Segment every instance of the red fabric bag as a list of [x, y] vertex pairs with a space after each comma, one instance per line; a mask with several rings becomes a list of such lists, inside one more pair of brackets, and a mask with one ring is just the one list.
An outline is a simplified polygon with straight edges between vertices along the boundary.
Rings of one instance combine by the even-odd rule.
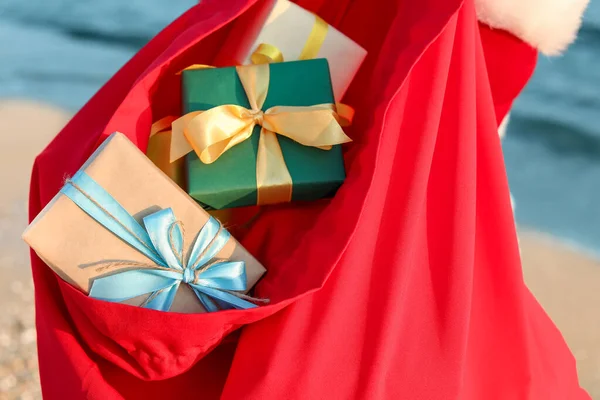
[[[357, 119], [348, 132], [356, 141], [347, 148], [347, 181], [332, 201], [267, 208], [243, 242], [269, 270], [257, 287], [257, 295], [271, 298], [271, 305], [258, 308], [188, 316], [93, 300], [60, 280], [32, 253], [32, 265], [36, 290], [37, 323], [41, 381], [45, 399], [473, 399], [589, 399], [578, 384], [575, 363], [560, 334], [524, 285], [496, 122], [527, 80], [535, 62], [535, 52], [506, 34], [479, 28], [471, 0], [378, 0], [302, 0], [298, 4], [317, 13], [368, 50], [370, 54], [344, 101], [357, 109]], [[253, 0], [203, 0], [154, 38], [101, 89], [37, 158], [31, 182], [30, 211], [32, 218], [58, 192], [66, 175], [74, 173], [104, 138], [117, 129], [145, 150], [152, 121], [179, 112], [179, 78], [176, 72], [193, 63], [211, 64], [236, 17], [244, 12], [256, 12], [265, 2]], [[488, 73], [506, 74], [493, 55], [518, 51], [520, 56], [510, 76], [499, 77], [501, 86]]]

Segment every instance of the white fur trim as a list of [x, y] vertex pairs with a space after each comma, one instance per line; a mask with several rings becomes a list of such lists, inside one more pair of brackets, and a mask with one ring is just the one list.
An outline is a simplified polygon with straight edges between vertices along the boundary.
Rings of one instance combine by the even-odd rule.
[[504, 139], [510, 118], [510, 113], [508, 113], [503, 120], [500, 125], [498, 129], [498, 133], [500, 137], [501, 140]]
[[547, 55], [557, 55], [564, 51], [575, 39], [581, 23], [582, 16], [590, 0], [474, 0], [479, 20], [484, 23], [496, 28], [507, 30]]

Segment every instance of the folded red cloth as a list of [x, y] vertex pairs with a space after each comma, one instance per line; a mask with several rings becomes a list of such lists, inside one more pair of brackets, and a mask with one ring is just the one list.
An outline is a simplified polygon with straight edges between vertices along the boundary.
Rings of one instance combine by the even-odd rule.
[[[173, 399], [177, 398], [234, 399], [588, 399], [578, 384], [574, 360], [561, 336], [524, 285], [497, 128], [494, 100], [506, 98], [486, 68], [489, 51], [484, 49], [472, 1], [449, 0], [396, 1], [348, 0], [305, 0], [299, 4], [319, 14], [370, 52], [344, 101], [357, 109], [356, 120], [348, 133], [355, 141], [346, 154], [348, 179], [331, 202], [289, 205], [265, 210], [243, 244], [267, 266], [268, 273], [257, 287], [257, 295], [269, 297], [273, 304], [255, 309], [192, 315], [165, 313], [90, 299], [59, 279], [33, 254], [41, 382], [45, 399]], [[210, 64], [235, 17], [265, 4], [255, 0], [204, 0], [154, 38], [95, 95], [36, 160], [31, 183], [30, 214], [34, 217], [62, 186], [64, 176], [75, 172], [100, 142], [117, 129], [145, 150], [152, 121], [179, 113], [179, 77], [176, 72], [193, 63]], [[503, 78], [515, 96], [528, 74]], [[251, 321], [238, 338], [227, 335]]]

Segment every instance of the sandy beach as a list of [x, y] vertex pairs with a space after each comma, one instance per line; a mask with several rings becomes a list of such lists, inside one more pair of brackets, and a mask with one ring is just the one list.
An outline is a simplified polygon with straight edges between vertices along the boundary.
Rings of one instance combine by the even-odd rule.
[[30, 173], [34, 158], [69, 119], [68, 114], [57, 109], [35, 103], [20, 101], [0, 101], [0, 185], [3, 189], [0, 204], [0, 307], [4, 312], [0, 313], [0, 400], [11, 399], [41, 399], [37, 366], [33, 289], [29, 264], [29, 253], [28, 248], [19, 237], [27, 224], [27, 201]]
[[[53, 107], [27, 101], [0, 100], [0, 184], [3, 190], [0, 200], [0, 296], [0, 307], [8, 312], [0, 313], [0, 399], [41, 399], [36, 356], [33, 293], [27, 247], [19, 238], [27, 223], [27, 195], [31, 166], [35, 157], [68, 120], [69, 114]], [[563, 333], [578, 362], [581, 385], [595, 398], [600, 399], [600, 322], [598, 306], [600, 302], [600, 260], [566, 245], [552, 238], [522, 229], [520, 233], [525, 278], [528, 285]]]
[[581, 385], [589, 392], [593, 399], [600, 399], [600, 262], [590, 255], [574, 250], [554, 239], [537, 233], [520, 231], [524, 276], [528, 286], [561, 331], [577, 361], [580, 381]]

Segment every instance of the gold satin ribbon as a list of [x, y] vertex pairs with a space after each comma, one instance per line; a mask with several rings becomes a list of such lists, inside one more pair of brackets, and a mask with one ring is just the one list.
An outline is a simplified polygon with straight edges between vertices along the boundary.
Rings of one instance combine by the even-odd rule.
[[238, 66], [236, 70], [249, 100], [250, 108], [230, 104], [215, 107], [208, 110], [189, 113], [174, 121], [172, 125], [173, 133], [171, 147], [171, 161], [176, 160], [193, 149], [204, 164], [211, 164], [232, 147], [250, 138], [256, 125], [262, 126], [259, 140], [256, 169], [257, 189], [257, 201], [258, 205], [290, 202], [292, 195], [292, 179], [286, 166], [276, 134], [285, 136], [303, 145], [328, 150], [333, 146], [351, 141], [344, 133], [334, 104], [324, 104], [305, 107], [275, 106], [263, 111], [261, 110], [267, 96], [269, 85], [269, 64], [258, 65]]
[[[315, 21], [303, 49], [299, 55], [298, 60], [305, 60], [317, 58], [319, 52], [326, 37], [329, 26], [322, 18], [315, 14]], [[284, 60], [283, 53], [275, 46], [265, 43], [261, 43], [253, 53], [250, 59], [253, 64], [261, 64], [283, 62]]]
[[261, 43], [253, 53], [250, 59], [252, 64], [259, 64], [278, 63], [284, 61], [283, 54], [276, 46], [265, 43]]
[[183, 71], [190, 70], [209, 69], [215, 68], [214, 66], [203, 64], [193, 64], [185, 68], [181, 71], [177, 72], [177, 74], [175, 75], [180, 75]]
[[[170, 149], [172, 145], [172, 133], [171, 124], [178, 118], [174, 116], [167, 116], [157, 121], [152, 124], [146, 154], [149, 159], [162, 171], [181, 187], [184, 188], [185, 183], [183, 165], [183, 160], [179, 156], [177, 160], [172, 160]], [[188, 70], [214, 68], [213, 66], [202, 64], [192, 64], [183, 70]], [[182, 71], [178, 71], [177, 75], [180, 75]]]
[[313, 59], [317, 57], [319, 51], [326, 37], [329, 25], [321, 18], [315, 14], [315, 21], [313, 27], [305, 45], [298, 59], [301, 60]]
[[177, 117], [169, 116], [157, 121], [152, 125], [146, 154], [153, 163], [182, 188], [185, 183], [183, 165], [183, 158], [171, 163], [168, 149], [170, 148], [172, 140], [171, 124], [175, 121]]
[[[315, 21], [303, 49], [300, 54], [297, 60], [305, 60], [317, 58], [318, 54], [327, 35], [329, 25], [318, 15], [314, 14]], [[252, 64], [263, 64], [284, 62], [284, 58], [283, 54], [279, 48], [273, 45], [265, 43], [261, 43], [252, 54], [250, 58]], [[341, 126], [344, 127], [351, 125], [355, 113], [353, 108], [347, 105], [340, 103], [336, 103], [336, 110]], [[192, 65], [193, 69], [197, 69], [198, 65]], [[200, 67], [208, 67], [201, 64]]]

